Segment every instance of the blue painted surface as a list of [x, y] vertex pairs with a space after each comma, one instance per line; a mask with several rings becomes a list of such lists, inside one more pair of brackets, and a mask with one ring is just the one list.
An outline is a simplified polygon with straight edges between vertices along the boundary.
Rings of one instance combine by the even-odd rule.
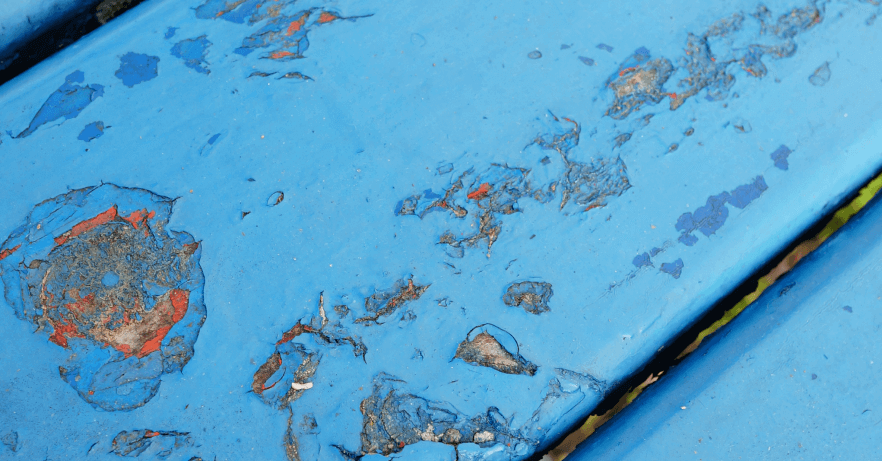
[[123, 84], [130, 88], [138, 84], [155, 78], [158, 74], [158, 67], [159, 57], [136, 53], [128, 52], [120, 58], [120, 67], [114, 75], [122, 80]]
[[[109, 183], [175, 199], [165, 232], [186, 232], [199, 243], [206, 318], [182, 371], [162, 374], [155, 396], [128, 411], [97, 410], [59, 375], [72, 350], [50, 341], [54, 327], [38, 329], [6, 308], [0, 365], [0, 426], [16, 432], [21, 460], [41, 457], [115, 459], [115, 446], [173, 447], [168, 459], [291, 459], [295, 440], [300, 459], [344, 459], [375, 451], [396, 456], [429, 444], [445, 457], [452, 445], [473, 459], [520, 459], [542, 449], [590, 412], [609, 388], [638, 368], [671, 338], [882, 166], [881, 77], [882, 30], [865, 22], [879, 8], [865, 3], [822, 4], [824, 11], [781, 0], [758, 12], [755, 4], [595, 5], [592, 9], [530, 2], [387, 3], [344, 1], [332, 5], [284, 2], [277, 14], [249, 2], [199, 18], [197, 9], [214, 1], [146, 2], [0, 89], [3, 133], [0, 148], [4, 163], [0, 236], [12, 235], [38, 203], [78, 189]], [[127, 53], [159, 57], [156, 77], [129, 87], [115, 75]], [[104, 94], [63, 104], [52, 98], [62, 81], [78, 72], [73, 95]], [[100, 120], [112, 129], [87, 144], [77, 139], [85, 124]], [[831, 76], [823, 87], [808, 81], [822, 63], [830, 62]], [[786, 172], [769, 155], [783, 144], [791, 149]], [[106, 274], [96, 270], [85, 282], [97, 287]], [[632, 263], [647, 252], [652, 266]], [[690, 226], [676, 227], [689, 212]]]
[[881, 325], [879, 290], [882, 278], [882, 204], [878, 198], [844, 228], [770, 288], [730, 324], [721, 329], [623, 411], [584, 442], [567, 459], [581, 460], [706, 459], [875, 459], [882, 437], [879, 429], [882, 382], [879, 359], [882, 349], [877, 333]]
[[97, 121], [86, 125], [77, 138], [78, 139], [87, 142], [91, 141], [102, 136], [105, 128], [105, 126], [102, 121]]
[[14, 137], [21, 138], [30, 136], [41, 126], [62, 118], [66, 120], [76, 118], [82, 111], [86, 107], [104, 94], [104, 86], [99, 84], [85, 85], [76, 85], [84, 82], [84, 73], [80, 71], [76, 71], [65, 77], [65, 82], [54, 92], [50, 95], [37, 112], [27, 128]]
[[0, 70], [6, 68], [17, 56], [21, 47], [41, 34], [98, 4], [102, 0], [5, 0], [0, 11]]

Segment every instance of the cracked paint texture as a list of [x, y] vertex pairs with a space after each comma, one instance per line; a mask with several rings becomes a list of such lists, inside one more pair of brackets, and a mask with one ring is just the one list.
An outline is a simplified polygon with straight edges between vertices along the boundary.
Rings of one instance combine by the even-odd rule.
[[40, 203], [0, 247], [0, 266], [6, 299], [18, 318], [37, 326], [37, 333], [56, 345], [70, 351], [70, 358], [58, 368], [60, 375], [86, 402], [105, 411], [130, 410], [146, 404], [157, 392], [163, 374], [181, 371], [194, 353], [193, 345], [207, 313], [202, 302], [203, 276], [199, 265], [200, 245], [187, 233], [166, 229], [172, 210], [172, 200], [141, 189], [131, 189], [106, 184], [72, 191]]

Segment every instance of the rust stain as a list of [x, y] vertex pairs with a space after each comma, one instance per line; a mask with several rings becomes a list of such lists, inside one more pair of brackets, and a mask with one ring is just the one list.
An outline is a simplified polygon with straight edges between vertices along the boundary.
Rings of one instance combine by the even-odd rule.
[[491, 189], [491, 186], [485, 182], [480, 185], [478, 189], [468, 194], [467, 198], [471, 200], [478, 200], [482, 199], [487, 196]]
[[320, 15], [317, 21], [318, 24], [322, 24], [334, 21], [335, 20], [340, 19], [340, 17], [335, 15], [334, 14], [329, 12], [323, 11]]
[[21, 247], [21, 244], [14, 246], [13, 248], [0, 251], [0, 260], [4, 259], [16, 251]]
[[106, 211], [88, 220], [79, 223], [73, 226], [71, 230], [54, 239], [56, 244], [60, 245], [64, 243], [69, 239], [93, 229], [114, 219], [118, 216], [116, 206], [114, 206]]

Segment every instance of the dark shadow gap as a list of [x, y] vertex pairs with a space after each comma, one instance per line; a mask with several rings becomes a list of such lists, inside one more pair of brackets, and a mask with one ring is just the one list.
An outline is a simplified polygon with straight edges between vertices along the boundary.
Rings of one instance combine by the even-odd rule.
[[42, 34], [37, 36], [17, 49], [9, 58], [10, 62], [8, 66], [0, 70], [0, 85], [9, 81], [90, 33], [114, 18], [145, 1], [143, 0], [105, 0], [80, 12], [74, 11], [70, 17], [65, 18]]
[[[571, 427], [546, 450], [533, 455], [528, 461], [541, 461], [546, 453], [554, 453], [553, 460], [558, 461], [564, 453], [569, 454], [586, 437], [571, 437], [585, 425], [587, 419], [615, 411], [599, 424], [598, 428], [631, 402], [625, 398], [635, 390], [647, 387], [661, 376], [667, 373], [696, 348], [702, 339], [713, 334], [721, 325], [713, 325], [723, 321], [728, 322], [740, 312], [731, 313], [739, 305], [751, 296], [750, 303], [759, 295], [759, 291], [769, 287], [780, 277], [797, 265], [799, 261], [816, 248], [862, 208], [876, 193], [882, 183], [882, 169], [878, 169], [871, 178], [829, 207], [830, 211], [822, 215], [789, 244], [756, 270], [727, 295], [719, 300], [704, 314], [667, 344], [642, 368], [616, 385], [587, 417]], [[630, 398], [636, 399], [639, 392]]]

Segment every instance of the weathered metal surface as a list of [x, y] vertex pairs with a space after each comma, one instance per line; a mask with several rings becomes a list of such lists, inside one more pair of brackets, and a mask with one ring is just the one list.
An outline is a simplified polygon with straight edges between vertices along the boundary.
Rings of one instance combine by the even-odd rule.
[[641, 397], [592, 436], [566, 459], [587, 460], [638, 459], [874, 459], [882, 439], [879, 411], [882, 377], [878, 361], [882, 350], [877, 334], [882, 323], [879, 312], [882, 269], [882, 204], [878, 199], [784, 278], [768, 289], [757, 301], [645, 392]]
[[[882, 165], [882, 31], [869, 20], [879, 7], [864, 3], [676, 4], [668, 10], [651, 3], [594, 6], [519, 3], [149, 1], [0, 89], [0, 157], [4, 159], [0, 232], [6, 309], [0, 356], [0, 428], [17, 437], [13, 456], [116, 459], [118, 452], [171, 459], [522, 459], [543, 448], [592, 410], [606, 392]], [[127, 278], [90, 252], [103, 233], [120, 233], [121, 254], [150, 263]], [[52, 299], [37, 278], [54, 253], [69, 252], [71, 277]], [[121, 398], [94, 397], [79, 370], [100, 370], [104, 362], [84, 359], [79, 347], [115, 365], [120, 377], [100, 390]], [[162, 213], [130, 197], [133, 192], [164, 204]], [[120, 303], [107, 273], [127, 283]], [[44, 216], [45, 203], [72, 203]], [[113, 189], [109, 202], [91, 195]]]

